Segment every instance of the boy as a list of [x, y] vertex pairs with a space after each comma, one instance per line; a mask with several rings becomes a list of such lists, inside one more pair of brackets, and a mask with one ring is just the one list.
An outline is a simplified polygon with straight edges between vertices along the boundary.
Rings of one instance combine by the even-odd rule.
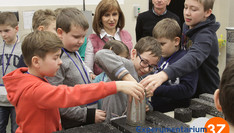
[[[112, 81], [117, 80], [125, 80], [139, 82], [140, 78], [144, 75], [152, 71], [157, 68], [157, 63], [160, 59], [161, 55], [161, 47], [159, 43], [157, 42], [155, 38], [151, 37], [148, 36], [140, 39], [131, 52], [131, 60], [129, 60], [123, 57], [118, 56], [111, 50], [105, 49], [101, 50], [96, 54], [95, 58], [95, 62], [105, 71], [107, 75]], [[110, 119], [117, 116], [121, 116], [125, 114], [126, 114], [127, 100], [127, 95], [126, 95], [122, 93], [117, 93], [116, 95], [112, 95], [104, 99], [103, 98], [103, 102], [102, 109], [106, 111], [106, 116], [107, 114], [106, 121], [110, 123]]]
[[[33, 15], [32, 22], [32, 27], [34, 31], [38, 30], [39, 31], [48, 31], [52, 32], [56, 34], [56, 17], [54, 11], [53, 11], [49, 9], [41, 10], [42, 9], [35, 11]], [[27, 67], [22, 56], [21, 57], [19, 61], [18, 68], [23, 67]]]
[[233, 115], [234, 107], [234, 102], [233, 98], [234, 94], [234, 61], [232, 60], [226, 67], [222, 75], [221, 81], [220, 84], [219, 89], [216, 90], [214, 94], [214, 98], [216, 109], [224, 113], [225, 118], [229, 125], [230, 131], [230, 133], [232, 133], [234, 130], [234, 113]]
[[[198, 75], [197, 71], [195, 71], [180, 77], [176, 77], [175, 79], [167, 80], [169, 81], [165, 82], [154, 91], [154, 95], [151, 99], [151, 103], [155, 111], [166, 112], [172, 111], [176, 108], [188, 107], [190, 103], [190, 98], [192, 98], [196, 91], [196, 88], [198, 79]], [[174, 63], [186, 54], [186, 51], [180, 49], [180, 43], [181, 29], [179, 25], [175, 20], [168, 18], [162, 20], [157, 23], [153, 30], [153, 35], [157, 40], [157, 41], [161, 43], [162, 51], [162, 57], [158, 64], [159, 68], [159, 69], [156, 73], [165, 69]]]
[[170, 4], [171, 0], [152, 0], [153, 7], [147, 11], [139, 14], [138, 18], [137, 16], [137, 21], [135, 29], [136, 34], [136, 38], [137, 42], [140, 38], [147, 36], [152, 36], [152, 30], [157, 23], [161, 20], [167, 18], [171, 18], [175, 19], [181, 26], [181, 23], [179, 17], [175, 14], [168, 10], [167, 11], [167, 6]]
[[45, 10], [40, 9], [40, 10], [35, 11], [33, 15], [32, 23], [32, 27], [35, 32], [35, 30], [44, 31], [50, 31], [56, 34], [56, 17], [55, 12], [49, 9], [45, 9]]
[[58, 70], [62, 63], [60, 56], [63, 45], [62, 41], [53, 33], [46, 31], [35, 31], [26, 36], [22, 44], [22, 51], [24, 58], [26, 65], [27, 63], [28, 68], [23, 67], [16, 70], [10, 73], [3, 77], [3, 80], [7, 90], [8, 94], [7, 96], [9, 100], [16, 108], [17, 120], [19, 127], [16, 132], [19, 133], [23, 132], [42, 133], [49, 133], [61, 130], [61, 126], [59, 112], [58, 108], [62, 108], [76, 106], [85, 104], [114, 93], [117, 91], [122, 91], [125, 93], [132, 95], [138, 99], [143, 98], [144, 91], [141, 85], [131, 82], [114, 82], [84, 85], [77, 85], [73, 87], [69, 87], [65, 85], [55, 86], [49, 84], [45, 78], [45, 76], [55, 76], [57, 70]]
[[176, 78], [194, 71], [194, 70], [198, 69], [199, 77], [198, 81], [197, 90], [195, 96], [196, 97], [203, 93], [208, 93], [213, 94], [217, 88], [220, 80], [218, 72], [218, 66], [217, 68], [219, 51], [217, 37], [215, 33], [221, 25], [215, 21], [215, 17], [212, 13], [213, 3], [214, 5], [214, 0], [185, 0], [184, 14], [185, 22], [183, 29], [182, 45], [187, 49], [188, 53], [176, 62], [169, 66], [165, 69], [157, 74], [151, 75], [142, 80], [141, 82], [146, 88], [149, 94], [151, 93], [164, 82], [168, 80]]
[[[90, 70], [84, 63], [81, 58], [78, 52], [77, 52], [82, 44], [84, 43], [84, 39], [88, 29], [89, 25], [85, 17], [82, 12], [75, 8], [63, 8], [57, 17], [56, 22], [57, 36], [62, 40], [64, 47], [62, 50], [61, 59], [64, 63], [62, 64], [55, 77], [47, 77], [50, 84], [57, 85], [64, 84], [69, 86], [73, 86], [77, 84], [87, 84], [91, 83], [91, 79], [89, 74]], [[64, 129], [75, 127], [87, 124], [102, 122], [105, 118], [105, 112], [101, 110], [97, 109], [97, 103], [89, 103], [92, 105], [86, 105], [78, 106], [70, 108], [64, 108], [60, 109], [61, 118], [62, 122], [62, 125]]]
[[7, 100], [7, 93], [1, 77], [12, 71], [15, 70], [20, 58], [21, 54], [22, 54], [21, 49], [21, 44], [17, 35], [18, 30], [19, 30], [17, 18], [14, 13], [10, 12], [1, 12], [0, 15], [0, 33], [3, 40], [3, 44], [0, 45], [1, 49], [0, 51], [1, 55], [1, 63], [0, 72], [1, 78], [0, 83], [0, 131], [1, 133], [5, 133], [9, 118], [11, 115], [11, 131], [12, 133], [16, 131], [17, 125], [15, 119], [15, 109], [13, 105]]

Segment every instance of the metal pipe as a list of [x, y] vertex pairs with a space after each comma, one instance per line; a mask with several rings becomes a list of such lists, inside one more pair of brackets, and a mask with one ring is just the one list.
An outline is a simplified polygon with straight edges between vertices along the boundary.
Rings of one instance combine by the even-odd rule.
[[230, 60], [233, 60], [234, 58], [234, 51], [233, 53], [234, 49], [234, 27], [226, 27], [227, 32], [227, 36], [226, 51], [226, 64], [230, 62]]
[[85, 0], [83, 0], [83, 11], [85, 11]]

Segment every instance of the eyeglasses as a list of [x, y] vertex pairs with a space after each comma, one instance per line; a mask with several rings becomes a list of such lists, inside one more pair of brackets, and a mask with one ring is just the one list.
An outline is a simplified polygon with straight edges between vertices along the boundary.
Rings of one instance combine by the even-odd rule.
[[137, 53], [137, 57], [138, 55], [141, 61], [140, 62], [140, 66], [144, 68], [147, 68], [148, 66], [149, 70], [149, 71], [156, 70], [157, 70], [158, 66], [156, 65], [149, 65], [148, 61], [147, 61], [143, 59], [142, 58], [138, 52]]

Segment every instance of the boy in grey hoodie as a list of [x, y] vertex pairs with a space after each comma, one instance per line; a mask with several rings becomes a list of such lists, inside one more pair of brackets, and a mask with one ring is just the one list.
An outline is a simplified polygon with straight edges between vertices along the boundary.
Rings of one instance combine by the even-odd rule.
[[[117, 55], [111, 50], [105, 49], [98, 51], [95, 57], [95, 61], [104, 71], [111, 80], [121, 80], [139, 82], [142, 76], [149, 73], [157, 68], [157, 64], [160, 59], [161, 55], [161, 44], [157, 42], [155, 38], [151, 37], [145, 37], [140, 39], [131, 52], [131, 58], [130, 60], [123, 57], [121, 57]], [[110, 119], [114, 117], [121, 116], [126, 114], [127, 102], [127, 95], [122, 93], [117, 93], [117, 94], [109, 96], [103, 99], [103, 102], [102, 109], [106, 111], [106, 122], [110, 122]]]
[[[84, 43], [84, 39], [88, 29], [89, 25], [85, 17], [82, 12], [75, 8], [65, 8], [60, 11], [60, 13], [57, 18], [56, 23], [57, 35], [62, 41], [64, 45], [62, 49], [61, 59], [63, 62], [55, 77], [49, 77], [47, 78], [50, 83], [54, 85], [64, 84], [69, 86], [73, 86], [77, 84], [87, 84], [91, 83], [91, 79], [89, 74], [90, 70], [84, 63], [81, 58], [78, 52], [80, 46]], [[60, 112], [62, 123], [64, 129], [75, 127], [83, 125], [101, 122], [105, 120], [105, 112], [101, 110], [94, 108], [87, 108], [87, 105], [81, 105], [83, 106], [78, 106], [67, 108], [60, 108]]]

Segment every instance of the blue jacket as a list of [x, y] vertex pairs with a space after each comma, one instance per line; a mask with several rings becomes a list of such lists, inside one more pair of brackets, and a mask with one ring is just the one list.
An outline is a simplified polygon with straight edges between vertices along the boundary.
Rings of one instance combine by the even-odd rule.
[[182, 44], [186, 50], [188, 50], [187, 54], [175, 63], [171, 65], [164, 70], [167, 74], [169, 78], [170, 79], [174, 79], [175, 77], [179, 77], [186, 74], [198, 69], [199, 74], [199, 78], [197, 88], [196, 96], [197, 96], [202, 93], [208, 93], [213, 94], [214, 92], [218, 87], [220, 80], [219, 74], [218, 71], [219, 71], [217, 66], [218, 64], [218, 57], [219, 53], [218, 40], [216, 35], [216, 31], [219, 29], [220, 25], [216, 20], [214, 15], [212, 13], [207, 19], [206, 21], [202, 22], [201, 22], [193, 28], [191, 29], [185, 24], [183, 25], [183, 29]]
[[[198, 78], [198, 73], [196, 69], [195, 71], [180, 77], [176, 77], [172, 79], [171, 79], [164, 83], [154, 91], [154, 95], [151, 99], [151, 103], [155, 111], [156, 110], [162, 112], [167, 112], [175, 109], [176, 108], [183, 107], [187, 107], [189, 104], [189, 99], [193, 97], [196, 91], [197, 84]], [[186, 54], [186, 50], [179, 50], [170, 57], [168, 58], [164, 58], [162, 57], [159, 63], [158, 63], [160, 67], [159, 70], [160, 71], [170, 66], [182, 57]]]

